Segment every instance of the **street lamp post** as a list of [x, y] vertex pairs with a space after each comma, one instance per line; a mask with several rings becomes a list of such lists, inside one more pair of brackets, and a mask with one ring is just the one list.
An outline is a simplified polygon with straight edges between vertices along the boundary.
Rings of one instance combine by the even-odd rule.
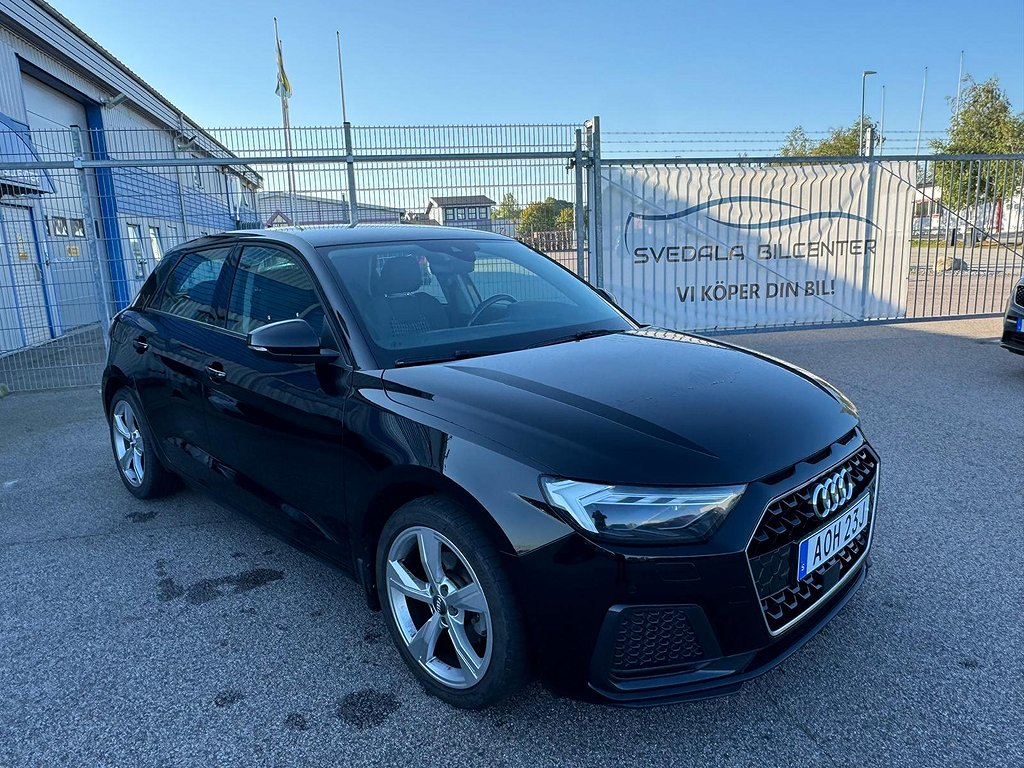
[[877, 72], [872, 70], [864, 70], [862, 73], [862, 85], [860, 119], [858, 126], [859, 139], [858, 140], [858, 155], [864, 155], [864, 125], [866, 89], [866, 78], [871, 75], [877, 74]]

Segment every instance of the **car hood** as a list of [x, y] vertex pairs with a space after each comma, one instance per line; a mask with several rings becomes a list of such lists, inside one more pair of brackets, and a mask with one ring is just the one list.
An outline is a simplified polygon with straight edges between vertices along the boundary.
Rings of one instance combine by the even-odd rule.
[[480, 434], [537, 463], [545, 471], [572, 479], [625, 484], [700, 485], [747, 483], [789, 466], [825, 448], [858, 425], [855, 411], [832, 394], [820, 380], [772, 359], [720, 343], [665, 330], [645, 329], [449, 363], [392, 369], [383, 373], [385, 392], [394, 401], [452, 423], [454, 434]]

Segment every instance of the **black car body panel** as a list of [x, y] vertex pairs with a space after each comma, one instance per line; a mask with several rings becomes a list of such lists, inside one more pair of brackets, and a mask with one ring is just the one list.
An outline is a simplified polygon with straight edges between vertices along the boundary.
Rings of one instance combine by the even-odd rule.
[[818, 385], [779, 365], [711, 341], [664, 330], [640, 330], [449, 364], [388, 370], [384, 375], [388, 397], [422, 411], [426, 410], [476, 434], [485, 435], [553, 472], [572, 479], [640, 485], [725, 485], [756, 480], [815, 453], [855, 427], [857, 418]]
[[[493, 236], [443, 227], [382, 227], [298, 232], [252, 232], [206, 238], [168, 253], [133, 304], [114, 319], [104, 385], [105, 405], [120, 385], [135, 388], [158, 440], [157, 453], [183, 477], [356, 574], [374, 603], [372, 566], [377, 537], [388, 515], [411, 498], [443, 492], [475, 512], [504, 555], [529, 627], [543, 678], [558, 691], [627, 704], [658, 703], [727, 692], [795, 650], [842, 606], [863, 581], [869, 558], [859, 555], [838, 583], [793, 626], [777, 636], [769, 631], [745, 551], [770, 501], [824, 473], [867, 446], [851, 406], [821, 381], [773, 360], [721, 343], [675, 332], [634, 327], [624, 332], [458, 361], [381, 370], [332, 272], [315, 248], [330, 244]], [[274, 359], [250, 350], [244, 336], [224, 330], [224, 287], [210, 324], [153, 311], [147, 304], [183, 252], [226, 242], [236, 249], [219, 279], [230, 281], [240, 243], [269, 243], [302, 257], [328, 310], [323, 331], [341, 354], [331, 362], [297, 364]], [[746, 484], [742, 499], [709, 540], [682, 545], [612, 544], [582, 532], [545, 498], [538, 479], [545, 475], [603, 483], [677, 487]], [[624, 616], [642, 627], [652, 605], [692, 639], [701, 655], [664, 668], [617, 675], [610, 660]]]

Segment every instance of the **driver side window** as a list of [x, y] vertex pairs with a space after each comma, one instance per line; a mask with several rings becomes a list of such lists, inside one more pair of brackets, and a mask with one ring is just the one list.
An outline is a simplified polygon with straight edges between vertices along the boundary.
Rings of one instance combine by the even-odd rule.
[[283, 320], [297, 318], [306, 320], [321, 337], [328, 333], [325, 311], [318, 297], [311, 277], [292, 254], [277, 248], [261, 246], [244, 246], [231, 290], [227, 315], [227, 330], [245, 335], [260, 326]]

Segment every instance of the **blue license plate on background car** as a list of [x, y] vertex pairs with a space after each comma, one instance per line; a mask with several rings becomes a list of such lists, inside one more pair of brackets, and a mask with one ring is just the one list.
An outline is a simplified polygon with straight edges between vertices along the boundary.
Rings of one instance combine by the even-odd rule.
[[855, 504], [810, 536], [799, 542], [798, 579], [805, 578], [851, 542], [868, 525], [870, 506], [870, 493], [862, 496]]
[[1016, 331], [1018, 332], [1024, 332], [1024, 318], [1017, 318]]

